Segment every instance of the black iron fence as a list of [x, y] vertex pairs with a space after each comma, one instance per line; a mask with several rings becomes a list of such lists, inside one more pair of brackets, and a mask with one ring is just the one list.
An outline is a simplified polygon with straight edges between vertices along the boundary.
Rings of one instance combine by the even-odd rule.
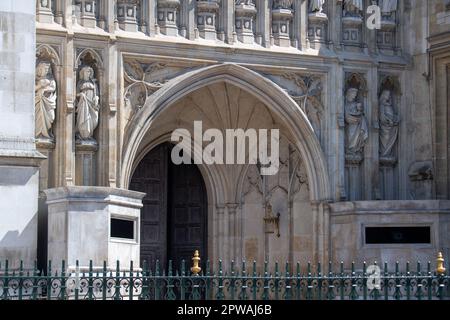
[[55, 272], [50, 261], [46, 272], [39, 272], [36, 267], [31, 270], [24, 270], [22, 262], [18, 269], [9, 269], [7, 260], [0, 268], [0, 300], [168, 300], [366, 300], [437, 300], [450, 299], [449, 274], [445, 269], [442, 254], [438, 257], [436, 269], [432, 269], [430, 261], [424, 266], [419, 262], [412, 265], [408, 263], [400, 270], [400, 264], [396, 262], [394, 270], [389, 270], [386, 262], [382, 266], [362, 264], [358, 270], [353, 262], [347, 270], [342, 262], [336, 271], [330, 262], [325, 269], [319, 264], [313, 269], [310, 263], [305, 266], [285, 264], [281, 269], [277, 262], [271, 271], [266, 262], [259, 273], [256, 262], [249, 264], [242, 262], [238, 267], [233, 261], [226, 272], [220, 260], [214, 267], [207, 261], [202, 271], [198, 255], [194, 255], [192, 268], [186, 268], [186, 261], [182, 262], [180, 268], [175, 270], [169, 261], [167, 270], [161, 270], [159, 263], [151, 268], [144, 261], [143, 268], [134, 269], [132, 261], [128, 270], [122, 270], [118, 261], [114, 270], [107, 268], [106, 261], [101, 268], [94, 268], [92, 260], [87, 268], [80, 268], [78, 262], [72, 270], [67, 270], [64, 260]]

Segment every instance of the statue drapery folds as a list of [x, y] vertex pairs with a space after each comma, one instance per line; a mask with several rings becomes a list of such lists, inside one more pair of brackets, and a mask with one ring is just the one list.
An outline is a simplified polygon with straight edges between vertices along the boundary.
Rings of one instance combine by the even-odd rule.
[[57, 85], [52, 73], [51, 64], [48, 62], [40, 62], [36, 68], [35, 98], [35, 134], [36, 138], [53, 139], [52, 127], [55, 120], [55, 115], [57, 95]]
[[82, 140], [89, 140], [93, 139], [93, 135], [95, 130], [98, 125], [99, 115], [99, 102], [98, 89], [94, 75], [94, 70], [89, 66], [84, 66], [79, 73], [79, 80], [77, 86], [77, 103], [76, 107], [77, 117], [77, 130], [78, 138]]

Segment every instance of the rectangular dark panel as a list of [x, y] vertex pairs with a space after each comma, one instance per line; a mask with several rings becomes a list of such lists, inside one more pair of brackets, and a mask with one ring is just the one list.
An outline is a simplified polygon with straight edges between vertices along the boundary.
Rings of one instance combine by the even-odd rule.
[[366, 244], [431, 244], [431, 227], [366, 227], [365, 232], [365, 238]]
[[135, 221], [112, 218], [111, 221], [111, 237], [117, 238], [128, 239], [134, 239], [134, 222]]

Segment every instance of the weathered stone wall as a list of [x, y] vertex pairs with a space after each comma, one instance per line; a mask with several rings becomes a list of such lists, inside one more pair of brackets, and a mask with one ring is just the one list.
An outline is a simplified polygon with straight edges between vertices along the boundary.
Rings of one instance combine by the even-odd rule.
[[29, 266], [36, 259], [37, 233], [38, 160], [40, 156], [36, 151], [34, 139], [35, 134], [34, 103], [35, 38], [35, 0], [20, 1], [6, 0], [0, 2], [0, 71], [1, 75], [0, 90], [0, 218], [0, 256], [4, 259], [10, 259], [15, 266], [21, 258]]
[[[264, 182], [269, 191], [258, 191], [258, 180], [252, 169], [230, 172], [213, 167], [201, 172], [209, 181], [208, 198], [210, 222], [208, 233], [211, 258], [287, 259], [320, 261], [332, 256], [330, 250], [338, 251], [342, 240], [330, 241], [330, 220], [328, 203], [376, 201], [449, 199], [449, 188], [447, 103], [448, 48], [442, 47], [449, 29], [445, 17], [447, 8], [442, 1], [398, 1], [398, 6], [383, 14], [380, 30], [367, 29], [364, 12], [370, 1], [364, 1], [364, 8], [349, 7], [342, 1], [327, 1], [325, 6], [316, 8], [308, 1], [171, 1], [116, 1], [85, 0], [83, 8], [69, 0], [37, 0], [37, 79], [49, 93], [45, 99], [36, 91], [36, 101], [44, 100], [48, 110], [55, 110], [50, 122], [36, 119], [38, 148], [47, 158], [40, 167], [40, 189], [78, 185], [128, 188], [131, 172], [147, 150], [168, 139], [169, 130], [180, 126], [191, 128], [189, 121], [201, 119], [208, 122], [218, 110], [229, 110], [237, 119], [236, 125], [243, 125], [246, 113], [232, 112], [236, 106], [265, 105], [268, 113], [255, 111], [256, 125], [277, 125], [285, 130], [292, 150], [280, 155], [286, 166], [276, 179]], [[281, 214], [280, 240], [264, 233], [263, 215], [268, 202]], [[357, 220], [353, 219], [346, 232], [355, 237]], [[291, 161], [295, 155], [305, 166], [297, 169]], [[232, 123], [224, 121], [212, 124], [223, 129]], [[184, 118], [171, 111], [183, 109], [187, 112]], [[391, 211], [394, 215], [399, 209], [392, 201]], [[374, 212], [370, 219], [376, 223], [378, 213]], [[245, 177], [245, 184], [236, 177]], [[233, 83], [228, 89], [223, 83]]]

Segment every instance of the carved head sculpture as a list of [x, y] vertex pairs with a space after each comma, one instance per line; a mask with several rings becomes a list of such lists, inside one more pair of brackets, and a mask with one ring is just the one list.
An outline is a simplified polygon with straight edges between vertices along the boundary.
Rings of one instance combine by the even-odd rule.
[[383, 104], [390, 104], [392, 103], [391, 98], [391, 91], [386, 89], [384, 89], [381, 94], [380, 97], [380, 103]]
[[349, 88], [346, 93], [346, 98], [347, 102], [353, 102], [355, 101], [358, 94], [358, 89], [356, 88]]
[[89, 66], [84, 66], [80, 71], [80, 80], [85, 81], [90, 81], [93, 79], [94, 73], [93, 68]]
[[37, 77], [41, 79], [47, 77], [51, 72], [51, 64], [48, 62], [41, 62], [37, 65], [36, 69], [36, 73]]

